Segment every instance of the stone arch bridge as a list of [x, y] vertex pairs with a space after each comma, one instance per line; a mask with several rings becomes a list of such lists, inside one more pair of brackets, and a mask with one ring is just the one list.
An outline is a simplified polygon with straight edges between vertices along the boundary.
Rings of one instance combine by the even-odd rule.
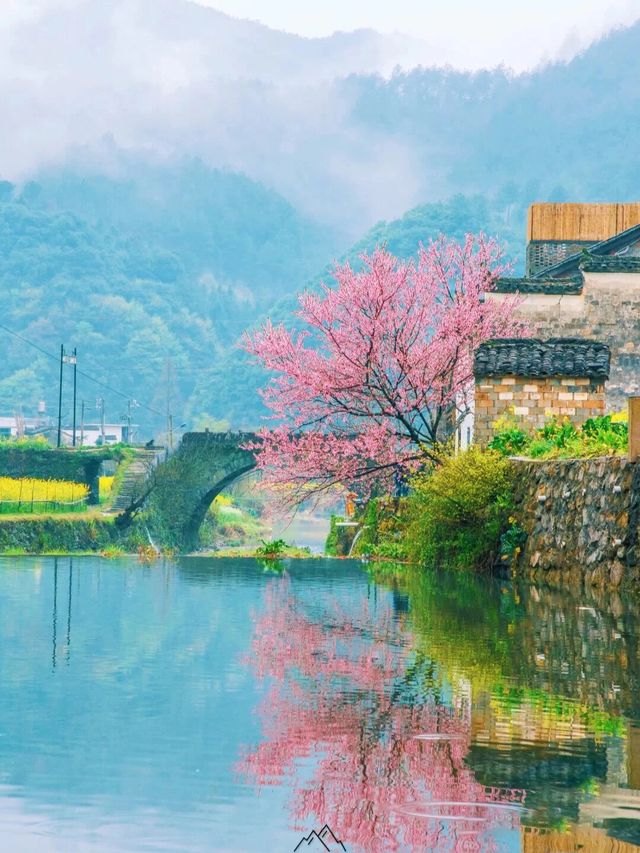
[[199, 529], [213, 500], [232, 483], [250, 472], [256, 465], [254, 454], [243, 446], [256, 440], [255, 434], [246, 432], [230, 433], [207, 432], [186, 433], [176, 451], [166, 459], [148, 467], [132, 495], [130, 504], [115, 520], [121, 529], [128, 527], [137, 513], [144, 508], [149, 511], [149, 523], [161, 544], [175, 548], [183, 552], [191, 550], [197, 546]]

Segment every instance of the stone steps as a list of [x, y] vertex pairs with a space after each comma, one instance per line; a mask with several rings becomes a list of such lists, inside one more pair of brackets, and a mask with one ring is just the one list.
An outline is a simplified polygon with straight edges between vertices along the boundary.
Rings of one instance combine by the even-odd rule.
[[147, 478], [157, 459], [164, 451], [158, 450], [140, 450], [125, 471], [117, 494], [111, 505], [111, 512], [121, 512], [127, 509], [138, 495], [142, 485]]

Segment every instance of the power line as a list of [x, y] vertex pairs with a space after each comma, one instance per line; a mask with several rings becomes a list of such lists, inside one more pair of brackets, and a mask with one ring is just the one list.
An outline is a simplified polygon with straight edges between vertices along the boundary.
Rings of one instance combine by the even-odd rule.
[[[42, 354], [52, 359], [58, 363], [59, 357], [47, 351], [32, 341], [17, 333], [0, 322], [0, 327], [11, 335], [37, 350]], [[83, 371], [78, 369], [77, 373], [90, 381], [123, 398], [129, 400], [130, 396], [111, 386], [95, 378], [89, 374]], [[145, 404], [138, 401], [139, 406], [156, 415], [164, 417], [162, 413]]]

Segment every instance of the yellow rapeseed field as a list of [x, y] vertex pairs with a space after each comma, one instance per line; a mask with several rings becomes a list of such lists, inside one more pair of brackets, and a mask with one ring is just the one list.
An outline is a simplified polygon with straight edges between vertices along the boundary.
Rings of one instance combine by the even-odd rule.
[[87, 485], [66, 481], [0, 477], [0, 512], [30, 511], [32, 506], [35, 511], [43, 511], [55, 509], [67, 509], [81, 508], [89, 494], [89, 489]]
[[99, 476], [99, 494], [101, 498], [109, 496], [112, 490], [113, 484], [115, 477], [113, 476]]

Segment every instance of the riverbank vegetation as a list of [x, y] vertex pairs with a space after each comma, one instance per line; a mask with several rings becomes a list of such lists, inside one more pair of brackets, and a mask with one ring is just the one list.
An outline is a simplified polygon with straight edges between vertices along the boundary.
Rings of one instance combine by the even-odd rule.
[[233, 551], [241, 555], [252, 554], [264, 538], [268, 537], [270, 529], [263, 516], [263, 505], [240, 487], [232, 494], [220, 494], [214, 500], [201, 527], [199, 537], [200, 551], [216, 553], [229, 553]]
[[427, 467], [409, 479], [409, 495], [399, 498], [377, 498], [370, 501], [358, 519], [361, 533], [353, 544], [353, 555], [459, 569], [487, 569], [492, 567], [501, 556], [501, 548], [510, 543], [502, 538], [515, 527], [511, 514], [513, 507], [514, 468], [508, 460], [495, 451], [484, 451], [473, 447], [463, 453], [446, 456], [440, 465]]
[[64, 515], [14, 516], [0, 520], [0, 554], [5, 555], [28, 554], [67, 554], [108, 553], [116, 549], [120, 552], [135, 553], [140, 545], [149, 545], [143, 530], [134, 526], [125, 537], [117, 528], [112, 517], [96, 515], [77, 515]]
[[581, 427], [566, 419], [551, 418], [541, 429], [527, 431], [509, 414], [496, 422], [494, 437], [486, 451], [474, 446], [457, 454], [447, 447], [439, 464], [427, 461], [419, 471], [409, 476], [405, 497], [378, 497], [370, 500], [358, 514], [352, 527], [342, 527], [339, 519], [334, 519], [327, 543], [327, 554], [361, 556], [376, 560], [398, 561], [454, 569], [488, 570], [498, 566], [511, 565], [525, 546], [526, 534], [518, 518], [515, 495], [516, 490], [515, 471], [509, 457], [528, 457], [540, 461], [564, 458], [585, 458], [626, 453], [628, 443], [628, 428], [626, 412], [588, 419]]

